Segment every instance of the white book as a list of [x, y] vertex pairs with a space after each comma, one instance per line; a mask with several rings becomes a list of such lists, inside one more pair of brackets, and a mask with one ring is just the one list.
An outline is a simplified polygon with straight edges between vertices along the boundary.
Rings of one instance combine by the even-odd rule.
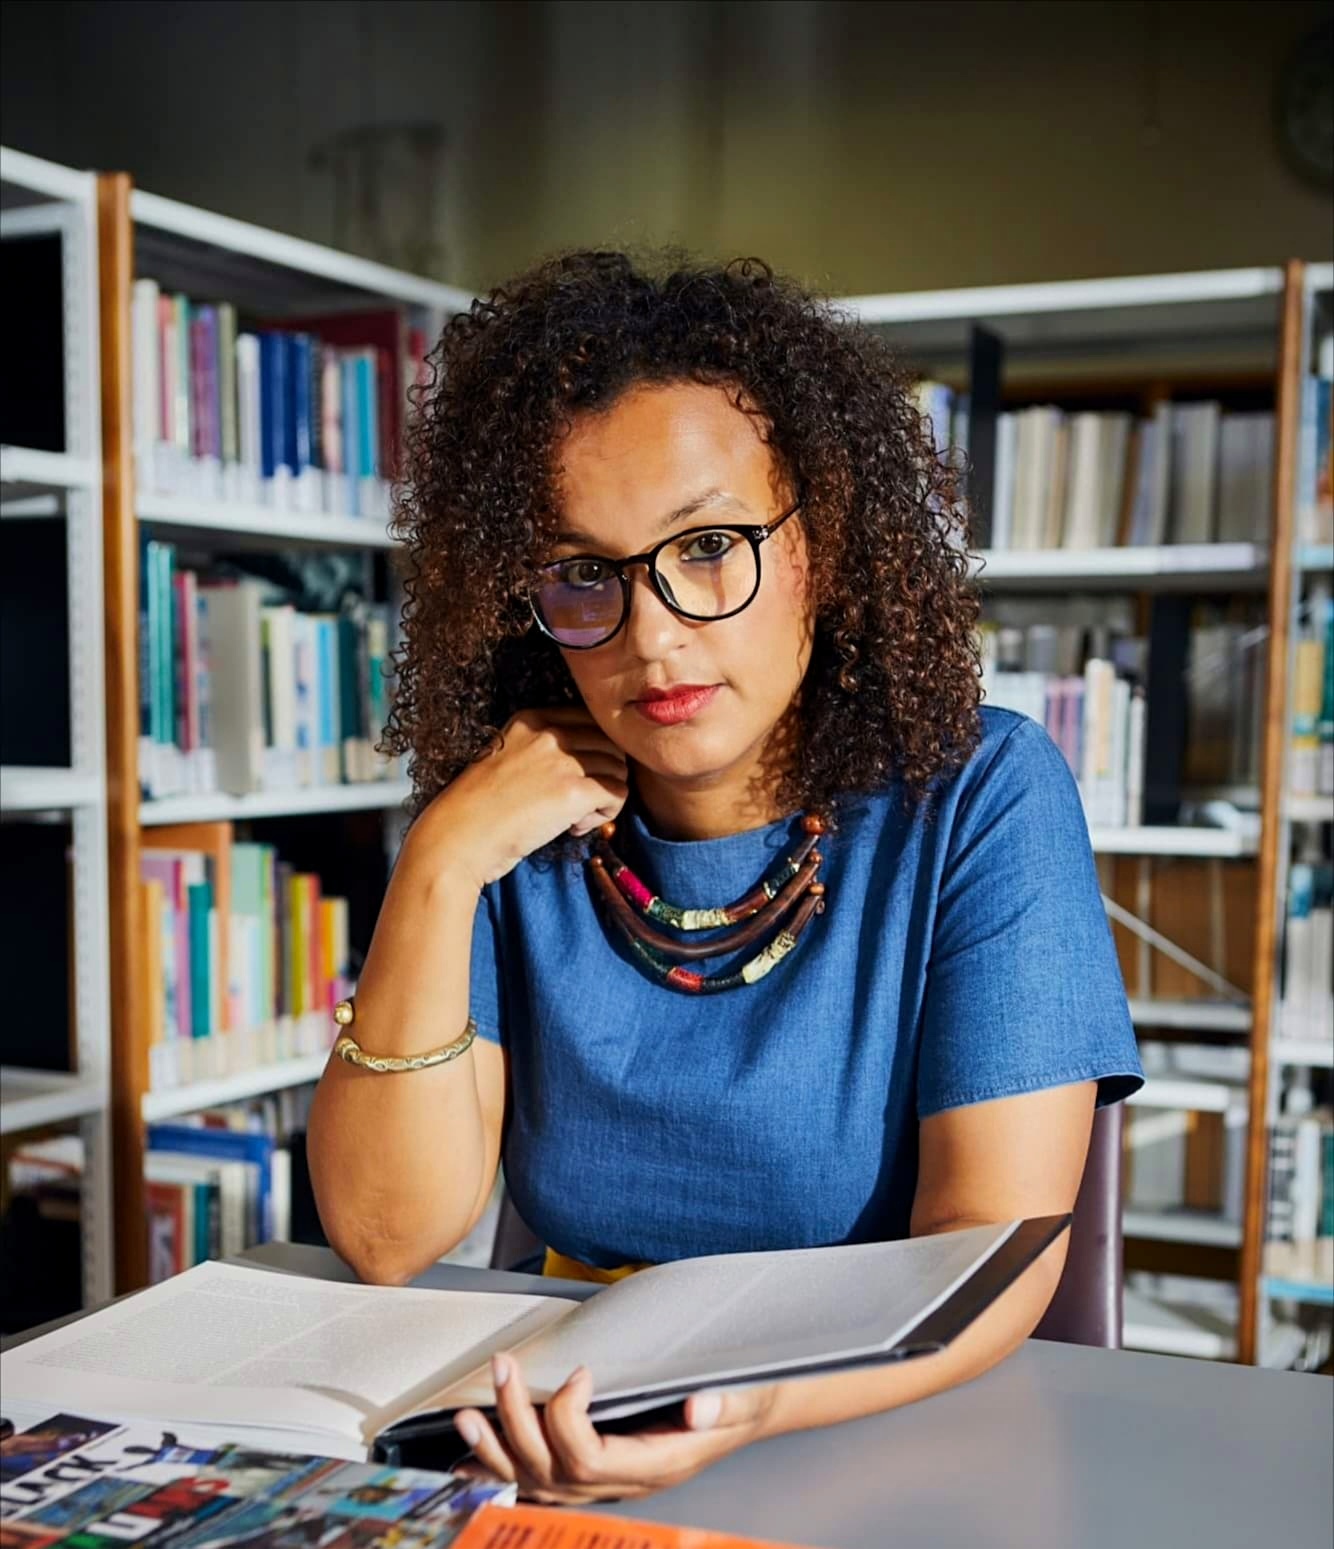
[[1064, 519], [1064, 547], [1071, 549], [1091, 549], [1100, 543], [1102, 452], [1102, 416], [1095, 413], [1078, 413], [1069, 421], [1069, 456]]
[[133, 284], [131, 311], [132, 421], [136, 485], [142, 490], [153, 490], [157, 464], [156, 449], [162, 430], [161, 348], [158, 333], [159, 287], [153, 279], [138, 279]]
[[1046, 488], [1044, 496], [1044, 524], [1039, 542], [1041, 547], [1054, 549], [1062, 547], [1069, 457], [1070, 437], [1069, 425], [1059, 410], [1051, 410], [1052, 418], [1050, 432], [1050, 449], [1046, 464]]
[[255, 335], [241, 333], [236, 340], [236, 371], [238, 408], [239, 462], [249, 476], [252, 486], [250, 494], [252, 500], [258, 500], [258, 483], [261, 477], [262, 463], [259, 342]]
[[1321, 1119], [1313, 1114], [1300, 1119], [1296, 1124], [1295, 1161], [1292, 1188], [1293, 1219], [1292, 1230], [1293, 1241], [1314, 1241], [1317, 1235], [1321, 1198], [1321, 1139], [1323, 1127]]
[[995, 480], [993, 493], [991, 547], [998, 550], [1005, 550], [1012, 547], [1012, 532], [1017, 429], [1015, 414], [1005, 412], [997, 420], [995, 458]]
[[1145, 751], [1145, 734], [1147, 703], [1144, 690], [1137, 686], [1130, 697], [1126, 744], [1126, 781], [1125, 822], [1128, 826], [1139, 827], [1143, 822]]
[[45, 1403], [50, 1409], [230, 1427], [240, 1443], [255, 1424], [290, 1435], [290, 1449], [358, 1460], [406, 1435], [447, 1435], [458, 1407], [494, 1405], [488, 1358], [502, 1349], [519, 1361], [535, 1402], [544, 1403], [581, 1364], [591, 1371], [593, 1419], [643, 1414], [682, 1402], [691, 1392], [818, 1375], [832, 1366], [873, 1366], [935, 1352], [951, 1343], [1066, 1228], [1068, 1215], [881, 1243], [711, 1256], [653, 1266], [579, 1301], [553, 1297], [348, 1285], [211, 1262], [0, 1355], [5, 1401]]
[[261, 609], [263, 638], [267, 646], [267, 674], [270, 716], [270, 741], [266, 749], [266, 786], [271, 789], [289, 789], [299, 785], [297, 764], [296, 708], [293, 616], [296, 610], [289, 604], [268, 604]]
[[264, 694], [261, 648], [262, 585], [258, 582], [242, 581], [234, 586], [207, 586], [212, 659], [212, 708], [215, 742], [214, 751], [219, 787], [227, 793], [242, 795], [263, 789], [265, 753]]
[[1017, 413], [1016, 454], [1012, 525], [1012, 548], [1025, 550], [1041, 546], [1045, 517], [1045, 495], [1048, 477], [1047, 461], [1050, 455], [1049, 420], [1045, 408], [1030, 408]]
[[1217, 534], [1217, 471], [1220, 406], [1215, 401], [1174, 405], [1172, 419], [1172, 474], [1171, 478], [1172, 542], [1198, 544], [1214, 542]]

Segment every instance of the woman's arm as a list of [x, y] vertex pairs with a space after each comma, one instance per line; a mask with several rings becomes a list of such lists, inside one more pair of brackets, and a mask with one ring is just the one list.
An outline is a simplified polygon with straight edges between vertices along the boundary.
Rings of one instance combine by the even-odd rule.
[[[1088, 1082], [952, 1109], [921, 1123], [919, 1172], [910, 1235], [919, 1236], [1071, 1210], [1079, 1189], [1091, 1131], [1096, 1084]], [[775, 1385], [760, 1433], [767, 1435], [832, 1423], [910, 1403], [977, 1377], [1008, 1355], [1033, 1332], [1054, 1295], [1065, 1261], [1069, 1234], [1064, 1234], [943, 1352], [903, 1363], [836, 1376]]]
[[[942, 1353], [870, 1369], [728, 1392], [695, 1394], [686, 1403], [686, 1428], [602, 1436], [586, 1414], [592, 1386], [581, 1368], [539, 1412], [530, 1401], [518, 1362], [501, 1356], [495, 1365], [500, 1432], [477, 1410], [460, 1411], [456, 1422], [482, 1468], [518, 1483], [523, 1494], [545, 1501], [582, 1502], [639, 1496], [678, 1484], [747, 1443], [785, 1432], [831, 1424], [913, 1402], [977, 1377], [1011, 1352], [1033, 1331], [1054, 1294], [1066, 1258], [1066, 1233]], [[1088, 1082], [957, 1108], [931, 1117], [920, 1125], [920, 1163], [910, 1231], [915, 1236], [1070, 1211], [1077, 1196], [1091, 1131], [1096, 1085]]]
[[[382, 1076], [331, 1058], [317, 1088], [308, 1126], [311, 1174], [322, 1224], [332, 1246], [364, 1281], [401, 1284], [463, 1239], [484, 1210], [496, 1174], [506, 1087], [504, 1059], [500, 1046], [478, 1038], [459, 1060], [418, 1072]], [[389, 887], [357, 991], [354, 1034], [362, 1047], [379, 1055], [424, 1053], [462, 1034], [467, 1021], [472, 930], [480, 889], [465, 873], [446, 869], [415, 829], [409, 833]]]
[[[409, 831], [393, 874], [357, 990], [354, 1035], [365, 1051], [402, 1057], [427, 1052], [462, 1035], [468, 1018], [473, 923], [482, 889], [563, 831], [584, 835], [620, 812], [628, 792], [624, 756], [580, 707], [514, 715], [489, 755], [468, 766], [423, 812]], [[508, 1075], [501, 1047], [480, 1039], [457, 1061], [412, 1073], [378, 1074], [331, 1059], [318, 1085], [309, 1125], [311, 1175], [322, 1223], [333, 1248], [366, 1280], [401, 1284], [461, 1241], [481, 1217], [497, 1173]]]

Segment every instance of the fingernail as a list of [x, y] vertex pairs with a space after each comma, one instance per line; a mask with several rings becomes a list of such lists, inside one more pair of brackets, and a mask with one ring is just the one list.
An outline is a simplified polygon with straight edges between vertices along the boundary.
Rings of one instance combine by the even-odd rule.
[[586, 1381], [590, 1376], [589, 1369], [585, 1366], [580, 1364], [571, 1374], [567, 1381], [567, 1385], [571, 1387]]
[[464, 1442], [470, 1447], [475, 1447], [481, 1439], [481, 1429], [475, 1420], [468, 1418], [457, 1421], [457, 1429]]
[[498, 1389], [504, 1386], [510, 1375], [510, 1364], [508, 1358], [503, 1355], [495, 1355], [492, 1359], [493, 1385]]
[[699, 1430], [711, 1428], [719, 1418], [721, 1410], [721, 1397], [716, 1394], [704, 1394], [693, 1399], [691, 1407], [691, 1428]]

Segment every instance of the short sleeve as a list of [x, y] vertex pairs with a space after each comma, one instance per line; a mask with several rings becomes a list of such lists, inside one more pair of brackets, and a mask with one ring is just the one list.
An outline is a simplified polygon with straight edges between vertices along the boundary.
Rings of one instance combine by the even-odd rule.
[[500, 931], [492, 885], [483, 889], [474, 915], [470, 961], [469, 1010], [480, 1036], [492, 1042], [503, 1043], [503, 990]]
[[1124, 1099], [1142, 1084], [1143, 1077], [1116, 952], [1105, 910], [1078, 788], [1063, 755], [1040, 725], [1021, 718], [960, 800], [941, 877], [923, 1009], [917, 1095], [919, 1119], [950, 1108], [1095, 1079], [1100, 1106]]

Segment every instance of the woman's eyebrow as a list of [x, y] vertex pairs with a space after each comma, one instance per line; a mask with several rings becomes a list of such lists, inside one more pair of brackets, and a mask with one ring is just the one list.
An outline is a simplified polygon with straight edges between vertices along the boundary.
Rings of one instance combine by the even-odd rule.
[[[749, 508], [746, 503], [731, 493], [716, 488], [712, 488], [693, 497], [661, 519], [654, 530], [655, 534], [664, 533], [682, 520], [696, 514], [706, 507], [724, 505], [738, 508], [749, 513]], [[575, 530], [567, 530], [557, 534], [554, 541], [558, 543], [582, 543], [598, 547], [600, 541], [589, 534]]]

